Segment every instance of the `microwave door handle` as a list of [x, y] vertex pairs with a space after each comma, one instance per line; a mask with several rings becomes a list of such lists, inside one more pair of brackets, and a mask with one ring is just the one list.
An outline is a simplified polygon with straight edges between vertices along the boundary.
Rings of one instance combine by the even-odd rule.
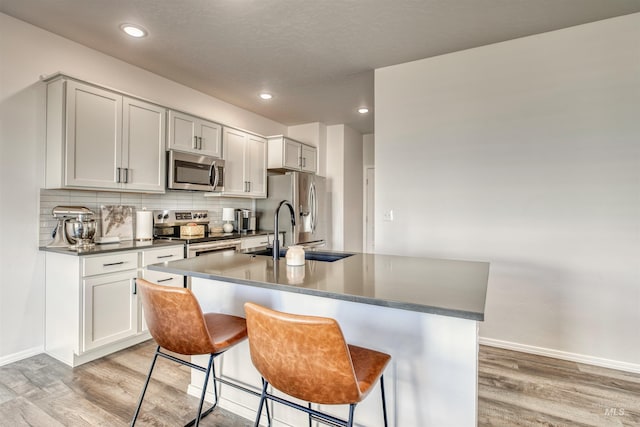
[[219, 172], [217, 167], [215, 161], [211, 164], [209, 172], [210, 185], [214, 191], [217, 186], [219, 181]]

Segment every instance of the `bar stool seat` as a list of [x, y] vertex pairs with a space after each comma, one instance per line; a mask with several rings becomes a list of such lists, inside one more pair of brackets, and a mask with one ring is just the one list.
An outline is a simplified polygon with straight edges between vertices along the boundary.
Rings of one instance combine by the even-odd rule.
[[[313, 419], [332, 425], [352, 427], [355, 408], [367, 395], [378, 380], [381, 386], [383, 419], [386, 427], [387, 420], [383, 373], [391, 358], [388, 354], [366, 348], [347, 344], [337, 322], [330, 318], [283, 313], [252, 303], [244, 303], [251, 358], [254, 365], [263, 378], [262, 394], [255, 423], [258, 427], [264, 402], [270, 400], [298, 409], [309, 414], [309, 426]], [[310, 404], [349, 404], [349, 416], [346, 420], [312, 409]], [[306, 407], [268, 392], [268, 385], [292, 397], [308, 402]]]
[[[135, 425], [158, 356], [165, 358], [205, 373], [205, 378], [197, 414], [186, 426], [198, 426], [201, 418], [208, 415], [218, 404], [217, 381], [243, 390], [255, 395], [260, 395], [241, 386], [216, 377], [213, 361], [218, 356], [247, 338], [246, 320], [241, 317], [217, 313], [203, 313], [197, 300], [189, 289], [157, 285], [142, 279], [136, 279], [136, 286], [142, 301], [145, 319], [151, 335], [158, 345], [132, 421], [131, 426]], [[210, 355], [207, 367], [200, 366], [166, 353], [162, 349], [185, 356], [204, 354]], [[212, 373], [215, 402], [208, 410], [202, 411], [207, 386], [210, 373]]]

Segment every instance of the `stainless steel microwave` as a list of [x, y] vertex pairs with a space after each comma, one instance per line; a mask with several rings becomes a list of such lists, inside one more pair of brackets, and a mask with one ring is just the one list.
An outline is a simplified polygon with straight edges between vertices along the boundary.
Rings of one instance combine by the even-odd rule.
[[167, 187], [170, 189], [213, 192], [219, 192], [224, 191], [224, 160], [208, 156], [181, 152], [170, 150], [168, 154], [167, 177]]

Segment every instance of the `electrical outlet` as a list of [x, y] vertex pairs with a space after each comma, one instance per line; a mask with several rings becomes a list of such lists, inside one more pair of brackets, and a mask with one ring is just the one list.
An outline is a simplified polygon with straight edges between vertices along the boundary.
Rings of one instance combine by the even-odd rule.
[[394, 219], [393, 210], [387, 210], [389, 211], [385, 211], [383, 215], [383, 221], [385, 221], [392, 222]]

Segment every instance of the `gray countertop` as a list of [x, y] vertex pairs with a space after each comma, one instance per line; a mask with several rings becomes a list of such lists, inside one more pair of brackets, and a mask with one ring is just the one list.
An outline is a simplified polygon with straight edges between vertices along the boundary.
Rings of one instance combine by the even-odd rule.
[[295, 267], [287, 266], [284, 258], [274, 265], [272, 257], [251, 255], [229, 251], [209, 254], [193, 258], [151, 265], [148, 269], [189, 276], [330, 298], [480, 321], [484, 320], [484, 314], [489, 268], [489, 263], [479, 262], [366, 254], [357, 254], [335, 262], [306, 261], [305, 266]]
[[[160, 239], [156, 239], [152, 241], [123, 241], [118, 243], [96, 244], [94, 246], [85, 248], [76, 248], [71, 246], [67, 247], [53, 247], [41, 246], [38, 250], [78, 256], [96, 255], [122, 251], [159, 248], [167, 246], [175, 246], [184, 245], [184, 242], [179, 240]], [[274, 232], [260, 231], [254, 231], [246, 233], [233, 233], [233, 237], [240, 239], [243, 238], [272, 234]], [[224, 237], [225, 239], [230, 237]]]
[[123, 241], [118, 243], [100, 244], [95, 244], [94, 246], [86, 248], [64, 247], [47, 247], [45, 246], [38, 248], [43, 251], [77, 256], [96, 255], [124, 251], [133, 250], [154, 249], [169, 246], [183, 246], [185, 243], [178, 241], [160, 240], [146, 241]]

